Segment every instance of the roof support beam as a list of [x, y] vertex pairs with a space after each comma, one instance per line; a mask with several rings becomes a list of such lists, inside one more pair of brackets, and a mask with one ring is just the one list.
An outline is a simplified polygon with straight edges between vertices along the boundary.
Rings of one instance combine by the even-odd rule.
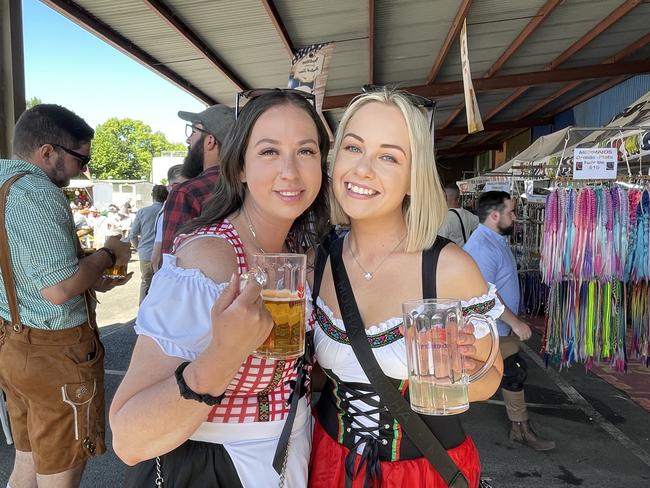
[[290, 58], [292, 58], [295, 50], [294, 46], [283, 22], [274, 4], [273, 0], [260, 0], [266, 10], [268, 15], [272, 22], [284, 46], [288, 53]]
[[[642, 0], [627, 0], [611, 12], [600, 22], [563, 52], [544, 67], [544, 71], [550, 71], [555, 69], [609, 28], [642, 2]], [[500, 105], [500, 110], [490, 112], [491, 117], [496, 115], [508, 105], [518, 98], [518, 96], [508, 98], [509, 103], [504, 105]], [[527, 90], [525, 89], [519, 93], [519, 96]], [[483, 120], [484, 122], [490, 118], [486, 117]]]
[[453, 20], [444, 42], [439, 51], [430, 73], [427, 79], [426, 83], [429, 84], [435, 80], [445, 61], [449, 51], [453, 43], [458, 36], [462, 28], [463, 23], [470, 9], [473, 0], [462, 0], [456, 15]]
[[369, 17], [368, 34], [368, 42], [369, 46], [368, 57], [369, 55], [368, 64], [368, 84], [374, 84], [374, 55], [375, 33], [375, 0], [368, 0]]
[[[514, 129], [528, 128], [552, 124], [554, 120], [552, 116], [536, 119], [525, 119], [517, 121], [512, 121], [489, 124], [485, 126], [484, 132], [495, 132]], [[436, 137], [445, 137], [461, 135], [467, 136], [465, 127], [450, 127], [436, 131]]]
[[189, 93], [208, 105], [215, 105], [217, 101], [171, 69], [110, 27], [93, 16], [87, 11], [73, 2], [64, 0], [40, 0], [45, 4], [70, 20], [101, 39], [121, 52], [165, 78], [180, 88]]
[[0, 3], [0, 24], [1, 28], [0, 41], [0, 158], [11, 158], [13, 153], [12, 142], [14, 125], [19, 117], [25, 110], [25, 79], [24, 74], [22, 4], [21, 0], [10, 0]]
[[247, 89], [248, 87], [232, 70], [225, 62], [221, 60], [213, 50], [202, 40], [198, 36], [192, 29], [188, 26], [166, 5], [160, 0], [143, 0], [145, 4], [153, 10], [158, 15], [187, 42], [197, 50], [239, 90]]
[[[541, 25], [546, 19], [563, 0], [547, 0], [547, 1], [502, 54], [483, 76], [483, 78], [492, 78], [516, 52], [521, 46]], [[442, 128], [449, 126], [462, 111], [465, 107], [463, 102], [455, 108], [447, 119], [442, 125]]]
[[553, 110], [553, 111], [550, 115], [556, 115], [565, 111], [566, 110], [576, 106], [585, 101], [590, 99], [608, 89], [626, 80], [630, 76], [618, 76], [607, 81], [595, 87], [578, 97]]
[[[613, 63], [605, 66], [601, 65], [595, 65], [573, 68], [515, 74], [496, 77], [486, 79], [480, 78], [473, 80], [474, 87], [477, 92], [505, 89], [520, 88], [553, 83], [592, 79], [605, 78], [621, 75], [632, 75], [650, 72], [650, 59], [645, 59], [632, 62]], [[455, 81], [429, 85], [405, 87], [404, 90], [429, 98], [442, 97], [463, 94], [463, 81]], [[345, 107], [358, 93], [353, 93], [326, 97], [323, 106], [324, 110], [328, 110]]]
[[556, 68], [593, 40], [626, 15], [637, 6], [642, 3], [642, 0], [627, 0], [622, 4], [611, 12], [600, 22], [557, 57], [546, 66], [546, 69], [551, 70]]
[[453, 155], [468, 154], [476, 154], [481, 153], [486, 151], [497, 150], [503, 149], [501, 144], [491, 144], [487, 145], [478, 145], [456, 146], [452, 148], [448, 148], [436, 150], [436, 157], [444, 157]]
[[[580, 85], [582, 81], [576, 81], [566, 85], [559, 90], [548, 97], [542, 100], [521, 114], [517, 119], [523, 119], [533, 114], [552, 102]], [[610, 64], [615, 63], [627, 57], [643, 47], [650, 42], [650, 32], [603, 62], [603, 64]]]

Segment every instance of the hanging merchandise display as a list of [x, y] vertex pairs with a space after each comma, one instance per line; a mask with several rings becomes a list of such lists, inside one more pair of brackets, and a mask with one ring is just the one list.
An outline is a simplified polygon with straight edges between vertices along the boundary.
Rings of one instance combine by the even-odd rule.
[[[588, 366], [601, 361], [608, 361], [617, 372], [626, 370], [629, 350], [632, 358], [639, 358], [648, 366], [649, 350], [650, 321], [648, 317], [650, 268], [648, 248], [650, 244], [650, 190], [639, 185], [623, 188], [619, 185], [608, 186], [558, 187], [547, 196], [540, 265], [542, 281], [550, 287], [543, 349], [547, 363], [557, 361], [562, 368], [580, 361]], [[625, 337], [629, 317], [631, 337]]]

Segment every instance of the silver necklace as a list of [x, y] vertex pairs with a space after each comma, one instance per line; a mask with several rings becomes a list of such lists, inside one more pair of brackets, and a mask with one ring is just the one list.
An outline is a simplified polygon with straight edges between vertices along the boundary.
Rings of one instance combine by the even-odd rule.
[[244, 206], [242, 204], [242, 209], [245, 219], [246, 219], [249, 231], [253, 239], [253, 241], [258, 250], [263, 254], [266, 254], [266, 252], [259, 244], [256, 237], [256, 233], [251, 220], [249, 217], [247, 212]]
[[352, 249], [349, 237], [346, 239], [348, 242], [348, 247], [351, 255], [354, 260], [359, 267], [364, 273], [364, 278], [368, 281], [373, 279], [374, 275], [385, 261], [393, 254], [406, 238], [406, 233], [402, 238], [384, 258], [380, 262], [375, 268], [374, 271], [369, 271], [364, 268], [359, 261], [355, 255]]

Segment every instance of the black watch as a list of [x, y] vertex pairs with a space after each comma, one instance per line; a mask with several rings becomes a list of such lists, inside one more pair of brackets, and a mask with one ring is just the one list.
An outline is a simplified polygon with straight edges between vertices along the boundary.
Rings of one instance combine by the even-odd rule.
[[183, 370], [190, 364], [189, 360], [185, 362], [181, 363], [175, 371], [175, 375], [176, 381], [179, 387], [181, 397], [185, 399], [192, 400], [212, 406], [220, 404], [225, 396], [225, 392], [217, 397], [207, 394], [199, 394], [192, 390], [186, 383], [183, 376]]
[[110, 249], [106, 247], [102, 247], [97, 251], [104, 251], [110, 258], [111, 259], [111, 263], [109, 267], [114, 267], [116, 263], [116, 256], [114, 252]]

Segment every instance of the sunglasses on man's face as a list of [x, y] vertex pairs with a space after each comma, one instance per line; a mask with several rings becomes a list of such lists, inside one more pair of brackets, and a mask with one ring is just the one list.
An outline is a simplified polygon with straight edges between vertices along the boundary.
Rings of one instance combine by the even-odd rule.
[[316, 107], [314, 94], [300, 90], [287, 88], [288, 89], [274, 88], [260, 88], [254, 89], [247, 90], [237, 93], [236, 97], [235, 114], [235, 119], [237, 119], [242, 108], [243, 108], [241, 104], [242, 99], [251, 100], [270, 93], [274, 93], [278, 92], [295, 94], [304, 98], [310, 102], [314, 108]]
[[194, 133], [198, 132], [203, 133], [209, 135], [211, 135], [211, 133], [204, 129], [196, 126], [192, 124], [188, 123], [185, 128], [185, 134], [187, 138], [191, 137]]
[[[411, 103], [411, 104], [417, 108], [426, 110], [431, 135], [433, 138], [434, 132], [434, 118], [436, 103], [434, 100], [403, 90], [394, 90], [407, 98]], [[368, 85], [370, 84], [362, 86], [362, 93], [368, 93], [381, 92], [385, 91], [387, 87], [379, 85]]]
[[47, 143], [54, 147], [58, 148], [64, 151], [77, 159], [79, 162], [80, 169], [82, 169], [88, 165], [91, 159], [91, 156], [82, 154], [68, 148], [59, 144], [53, 143]]

